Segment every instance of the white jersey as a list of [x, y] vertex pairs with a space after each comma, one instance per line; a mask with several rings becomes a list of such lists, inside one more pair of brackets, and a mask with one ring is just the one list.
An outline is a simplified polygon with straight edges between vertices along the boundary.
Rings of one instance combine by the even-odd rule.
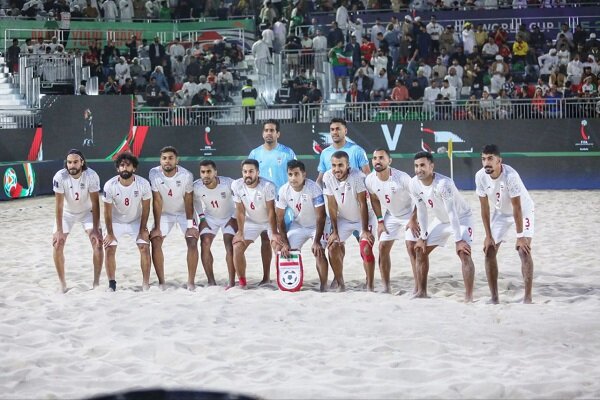
[[64, 212], [72, 214], [79, 214], [92, 211], [92, 204], [89, 193], [100, 192], [100, 180], [98, 174], [90, 168], [84, 170], [78, 179], [72, 178], [67, 169], [65, 168], [56, 173], [53, 179], [53, 188], [54, 192], [64, 194]]
[[378, 178], [376, 170], [372, 172], [365, 178], [365, 184], [369, 192], [376, 195], [380, 202], [383, 216], [388, 213], [395, 217], [400, 218], [404, 217], [412, 211], [413, 207], [412, 199], [410, 195], [410, 184], [411, 178], [407, 173], [390, 167], [390, 176], [388, 180], [384, 181]]
[[428, 214], [430, 210], [437, 219], [442, 223], [450, 223], [456, 240], [460, 240], [461, 236], [460, 220], [472, 216], [471, 210], [451, 179], [436, 172], [432, 184], [428, 186], [424, 185], [416, 176], [411, 179], [410, 191], [417, 208], [417, 215], [422, 237], [426, 237], [428, 233]]
[[483, 168], [476, 173], [475, 182], [476, 180], [476, 192], [479, 197], [487, 197], [499, 213], [506, 215], [512, 215], [513, 211], [511, 199], [515, 197], [520, 197], [522, 210], [526, 213], [534, 210], [534, 204], [517, 171], [506, 164], [502, 164], [502, 171], [500, 175], [497, 179], [492, 179], [490, 175], [486, 174]]
[[357, 222], [361, 221], [360, 212], [360, 206], [358, 200], [358, 194], [366, 191], [365, 180], [365, 175], [357, 169], [351, 168], [349, 173], [345, 181], [338, 181], [330, 169], [325, 173], [323, 179], [323, 194], [330, 196], [334, 196], [338, 207], [338, 216], [352, 222]]
[[120, 183], [119, 176], [112, 177], [104, 186], [103, 202], [112, 204], [112, 222], [126, 224], [138, 222], [142, 214], [142, 201], [151, 199], [152, 195], [150, 184], [146, 179], [134, 174], [134, 181], [129, 186], [125, 186]]
[[217, 176], [218, 182], [216, 188], [210, 189], [204, 185], [201, 179], [196, 180], [193, 185], [194, 197], [194, 208], [197, 214], [203, 213], [208, 216], [221, 220], [233, 217], [235, 213], [235, 205], [233, 200], [232, 187], [233, 179], [227, 177]]
[[250, 188], [244, 183], [244, 179], [241, 178], [234, 181], [232, 185], [233, 199], [235, 203], [242, 203], [245, 208], [245, 214], [248, 221], [257, 224], [267, 224], [269, 221], [267, 206], [267, 202], [275, 200], [276, 194], [276, 189], [274, 183], [263, 178], [259, 178], [259, 182], [255, 188]]
[[185, 214], [184, 194], [193, 192], [193, 176], [191, 172], [181, 166], [177, 166], [177, 173], [172, 177], [165, 176], [160, 165], [151, 169], [149, 173], [149, 179], [151, 186], [153, 192], [157, 192], [161, 195], [163, 204], [162, 213], [172, 215]]
[[294, 212], [294, 222], [303, 227], [312, 228], [316, 226], [317, 215], [314, 208], [324, 206], [324, 199], [322, 189], [313, 181], [306, 178], [303, 189], [299, 192], [295, 190], [287, 183], [282, 186], [279, 191], [276, 203], [276, 207], [280, 209], [285, 209], [288, 207]]

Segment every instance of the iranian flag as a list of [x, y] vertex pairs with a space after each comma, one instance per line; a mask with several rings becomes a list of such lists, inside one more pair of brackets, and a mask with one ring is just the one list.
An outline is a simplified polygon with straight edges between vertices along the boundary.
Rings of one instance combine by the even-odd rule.
[[352, 56], [347, 56], [342, 53], [338, 53], [337, 55], [337, 59], [339, 64], [342, 65], [352, 66], [353, 61]]
[[297, 252], [291, 252], [288, 257], [281, 257], [279, 261], [279, 266], [282, 267], [298, 266], [299, 264], [300, 254]]

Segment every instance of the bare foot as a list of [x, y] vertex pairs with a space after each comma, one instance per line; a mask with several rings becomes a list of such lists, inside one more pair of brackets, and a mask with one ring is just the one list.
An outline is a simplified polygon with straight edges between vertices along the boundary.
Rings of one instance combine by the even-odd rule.
[[191, 291], [195, 291], [196, 288], [195, 283], [187, 283], [187, 290]]
[[486, 304], [492, 304], [496, 305], [500, 304], [498, 298], [490, 298], [487, 302], [486, 300]]
[[531, 298], [524, 298], [523, 300], [523, 304], [533, 304], [533, 302]]
[[416, 292], [412, 297], [412, 299], [423, 299], [430, 298], [430, 296], [428, 296], [426, 292]]
[[142, 290], [144, 291], [148, 291], [150, 287], [151, 286], [147, 283], [143, 283], [142, 286]]
[[264, 279], [259, 282], [258, 286], [261, 286], [266, 285], [271, 283], [271, 280], [269, 279]]

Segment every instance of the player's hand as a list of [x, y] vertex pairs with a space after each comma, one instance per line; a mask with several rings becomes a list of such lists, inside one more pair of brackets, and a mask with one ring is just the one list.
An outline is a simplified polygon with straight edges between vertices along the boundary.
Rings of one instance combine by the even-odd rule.
[[363, 230], [360, 235], [360, 241], [362, 241], [364, 240], [368, 242], [370, 246], [373, 246], [375, 241], [375, 239], [372, 233], [368, 231], [365, 231]]
[[470, 255], [471, 253], [471, 248], [469, 244], [465, 241], [463, 240], [459, 240], [461, 241], [456, 242], [456, 252], [459, 256], [461, 251], [467, 255]]
[[411, 218], [406, 225], [406, 230], [410, 230], [412, 234], [415, 238], [417, 238], [421, 235], [420, 227], [417, 221]]
[[324, 256], [324, 250], [320, 242], [320, 240], [315, 240], [317, 241], [314, 241], [312, 246], [311, 249], [312, 252], [315, 257]]
[[56, 231], [53, 235], [53, 246], [56, 247], [60, 245], [64, 245], [64, 244], [66, 240], [66, 235], [65, 233]]
[[335, 232], [330, 234], [328, 239], [327, 242], [327, 248], [329, 248], [336, 245], [340, 245], [340, 239], [337, 233], [338, 232]]
[[234, 245], [239, 242], [244, 242], [244, 237], [242, 231], [237, 231], [232, 240], [232, 244]]
[[425, 255], [426, 249], [426, 241], [420, 238], [419, 238], [416, 243], [415, 246], [415, 251], [419, 250], [423, 252]]
[[102, 247], [103, 241], [102, 235], [99, 229], [92, 229], [89, 236], [93, 245], [96, 247]]
[[151, 240], [152, 239], [156, 237], [162, 237], [162, 233], [160, 229], [160, 227], [154, 227], [150, 232], [149, 236]]
[[142, 240], [146, 242], [146, 243], [150, 243], [149, 233], [147, 229], [148, 228], [143, 228], [139, 233], [136, 239], [136, 243], [138, 240]]
[[290, 249], [289, 244], [285, 243], [284, 243], [279, 246], [279, 250], [281, 254], [281, 256], [285, 258], [289, 257]]
[[379, 240], [383, 232], [387, 234], [388, 232], [386, 228], [384, 223], [377, 223], [377, 237]]
[[493, 238], [491, 237], [486, 236], [484, 240], [483, 252], [487, 255], [488, 251], [489, 251], [494, 248], [495, 248], [496, 244]]
[[191, 227], [193, 228], [187, 228], [185, 233], [185, 237], [192, 237], [196, 239], [200, 238], [199, 237], [199, 231], [197, 228]]
[[530, 254], [531, 252], [531, 247], [529, 241], [529, 239], [524, 237], [520, 237], [522, 238], [517, 238], [515, 249], [517, 250], [521, 249], [526, 254]]
[[[281, 248], [286, 245], [287, 245], [287, 240], [282, 239], [282, 235], [278, 233], [272, 233], [271, 237], [271, 241], [274, 242], [274, 245]], [[289, 250], [289, 246], [288, 244], [288, 248]]]
[[116, 240], [115, 236], [112, 234], [108, 234], [108, 232], [105, 238], [104, 237], [103, 244], [105, 248], [107, 248]]

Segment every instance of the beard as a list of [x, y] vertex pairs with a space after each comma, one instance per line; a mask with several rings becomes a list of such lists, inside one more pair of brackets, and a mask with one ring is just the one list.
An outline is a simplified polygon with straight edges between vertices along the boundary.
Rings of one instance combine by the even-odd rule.
[[386, 168], [382, 166], [384, 165], [378, 164], [377, 163], [374, 167], [374, 170], [377, 172], [381, 172], [385, 170]]
[[119, 175], [121, 178], [126, 180], [132, 177], [133, 173], [134, 172], [128, 171], [121, 171], [119, 174]]
[[74, 168], [70, 168], [72, 169], [68, 169], [69, 174], [75, 176], [73, 175], [77, 175], [82, 171], [81, 167], [80, 169]]
[[493, 172], [493, 168], [491, 167], [484, 167], [484, 170], [486, 174], [492, 174]]

